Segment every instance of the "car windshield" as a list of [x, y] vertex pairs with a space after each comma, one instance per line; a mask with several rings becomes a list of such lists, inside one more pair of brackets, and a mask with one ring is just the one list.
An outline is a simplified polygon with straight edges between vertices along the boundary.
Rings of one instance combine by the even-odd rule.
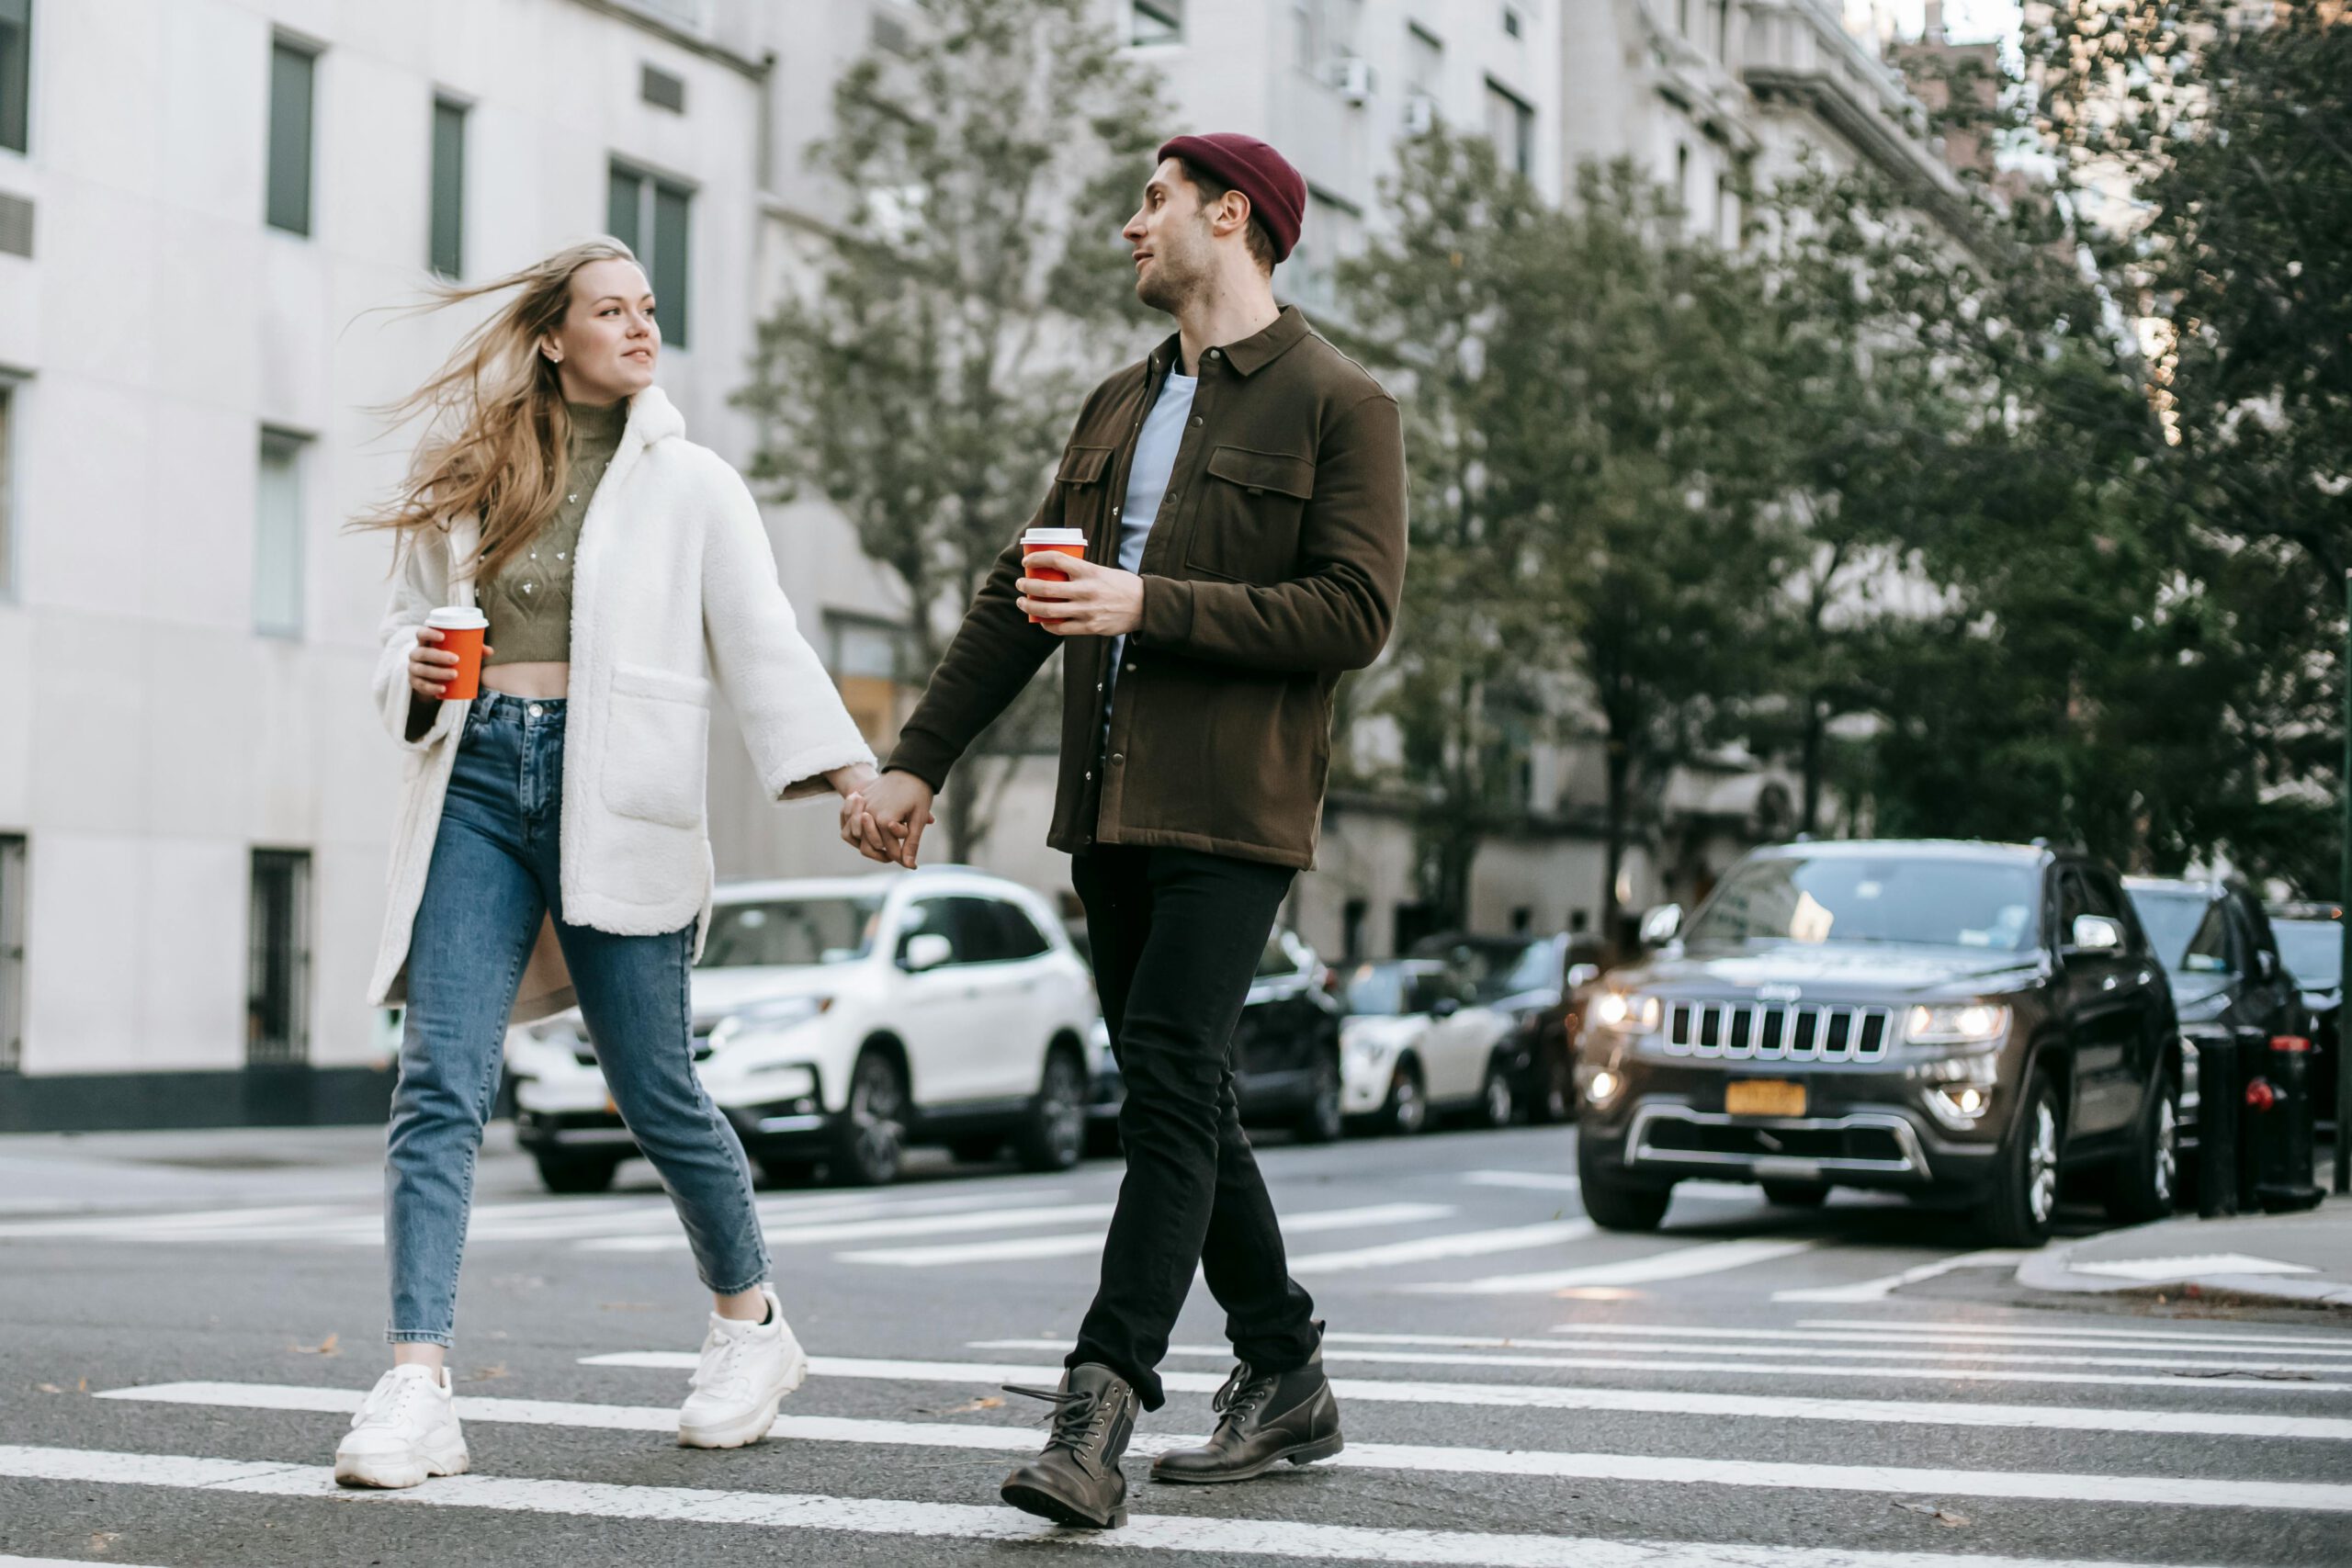
[[700, 968], [818, 965], [856, 961], [869, 954], [882, 905], [881, 897], [836, 896], [778, 898], [718, 904], [714, 910]]
[[1411, 969], [1400, 964], [1367, 964], [1355, 971], [1346, 986], [1346, 998], [1351, 1011], [1367, 1015], [1396, 1016], [1429, 1010], [1440, 988], [1440, 976], [1431, 972]]
[[1692, 946], [1741, 945], [1755, 942], [1864, 942], [1914, 944], [2019, 951], [2034, 941], [2039, 875], [2033, 865], [1939, 857], [1775, 855], [1740, 864], [1729, 874], [1690, 924], [1684, 938]]
[[2168, 969], [2179, 972], [2219, 973], [2227, 972], [2226, 930], [2218, 902], [2200, 891], [2165, 892], [2133, 886], [2128, 893], [2154, 953], [2162, 956]]
[[1484, 1002], [1531, 991], [1556, 989], [1562, 983], [1562, 969], [1552, 941], [1543, 940], [1530, 942], [1507, 968], [1498, 964], [1478, 986], [1478, 1000]]
[[2343, 925], [2338, 921], [2290, 919], [2273, 920], [2273, 929], [2286, 968], [2304, 989], [2322, 990], [2337, 988], [2341, 983]]

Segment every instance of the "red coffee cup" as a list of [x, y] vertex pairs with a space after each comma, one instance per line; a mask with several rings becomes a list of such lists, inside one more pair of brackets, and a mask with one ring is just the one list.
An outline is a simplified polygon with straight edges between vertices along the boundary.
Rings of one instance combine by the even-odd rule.
[[[1021, 537], [1024, 555], [1051, 552], [1065, 554], [1082, 559], [1085, 556], [1087, 541], [1083, 530], [1065, 528], [1030, 528]], [[1048, 568], [1026, 569], [1026, 575], [1036, 581], [1068, 581], [1068, 573]], [[1041, 624], [1045, 618], [1032, 615], [1029, 619], [1032, 624]]]
[[430, 612], [425, 624], [440, 634], [439, 649], [458, 655], [458, 661], [442, 694], [444, 700], [471, 701], [478, 696], [487, 618], [479, 609], [469, 606], [444, 606]]

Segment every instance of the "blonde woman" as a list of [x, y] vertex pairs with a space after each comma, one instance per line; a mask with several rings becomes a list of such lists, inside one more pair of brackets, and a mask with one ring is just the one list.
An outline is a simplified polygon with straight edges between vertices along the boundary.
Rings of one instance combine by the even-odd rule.
[[[405, 1026], [389, 1136], [387, 1233], [393, 1365], [369, 1395], [335, 1456], [345, 1484], [403, 1488], [469, 1465], [445, 1367], [480, 1134], [497, 1086], [509, 1018], [552, 1010], [575, 996], [618, 1109], [675, 1202], [715, 1310], [678, 1432], [686, 1446], [732, 1448], [763, 1436], [807, 1363], [779, 1309], [741, 1141], [702, 1089], [691, 1063], [688, 982], [709, 905], [705, 774], [712, 679], [724, 687], [767, 792], [775, 798], [857, 790], [873, 778], [872, 755], [794, 622], [753, 498], [725, 460], [684, 438], [682, 418], [654, 384], [661, 344], [653, 295], [633, 254], [612, 241], [574, 246], [496, 283], [444, 291], [440, 302], [513, 295], [399, 411], [434, 424], [392, 505], [366, 522], [395, 532], [398, 567], [374, 683], [384, 719], [409, 755], [372, 999], [405, 1001]], [[426, 617], [447, 605], [479, 606], [489, 621], [480, 697], [443, 700], [456, 660]], [[526, 968], [568, 970], [517, 1011]]]

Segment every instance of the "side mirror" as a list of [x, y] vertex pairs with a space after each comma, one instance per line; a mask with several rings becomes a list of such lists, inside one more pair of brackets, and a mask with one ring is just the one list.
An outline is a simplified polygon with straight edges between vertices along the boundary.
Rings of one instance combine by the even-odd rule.
[[951, 939], [944, 934], [930, 932], [914, 935], [908, 940], [902, 953], [901, 966], [910, 973], [922, 973], [944, 965], [952, 961], [956, 953]]
[[2075, 917], [2071, 934], [2071, 948], [2086, 953], [2120, 953], [2126, 943], [2120, 925], [2111, 918], [2094, 914], [2085, 914]]
[[1646, 948], [1661, 946], [1674, 940], [1679, 931], [1683, 916], [1682, 906], [1670, 903], [1655, 907], [1646, 912], [1641, 919], [1638, 934], [1641, 944]]

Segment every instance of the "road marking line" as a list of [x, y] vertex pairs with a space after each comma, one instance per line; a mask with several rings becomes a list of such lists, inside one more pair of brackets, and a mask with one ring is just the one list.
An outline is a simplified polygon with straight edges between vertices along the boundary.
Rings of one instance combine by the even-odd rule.
[[2018, 1249], [1987, 1249], [1964, 1253], [1917, 1266], [1880, 1278], [1842, 1286], [1784, 1290], [1773, 1292], [1775, 1302], [1843, 1303], [1881, 1301], [1900, 1288], [1963, 1269], [2015, 1265], [2033, 1254]]
[[1288, 1260], [1292, 1274], [1311, 1274], [1417, 1263], [1437, 1259], [1479, 1256], [1558, 1245], [1591, 1236], [1597, 1228], [1589, 1221], [1566, 1221], [1429, 1237], [1351, 1250], [1295, 1256]]
[[1546, 1292], [1575, 1286], [1634, 1284], [1691, 1278], [1754, 1265], [1809, 1251], [1820, 1244], [1815, 1241], [1755, 1239], [1705, 1243], [1634, 1259], [1548, 1272], [1492, 1277], [1466, 1281], [1427, 1283], [1400, 1287], [1416, 1293], [1477, 1294]]
[[1860, 1347], [1902, 1347], [1923, 1355], [1942, 1354], [1935, 1347], [1979, 1347], [1988, 1352], [2022, 1348], [2143, 1351], [2176, 1349], [2181, 1355], [2285, 1357], [2296, 1353], [2281, 1347], [2294, 1345], [2306, 1356], [2352, 1357], [2352, 1337], [2331, 1340], [2278, 1340], [2266, 1337], [2250, 1337], [2236, 1344], [2221, 1343], [2219, 1335], [2122, 1338], [2123, 1330], [2075, 1337], [2063, 1331], [2003, 1333], [1989, 1331], [1923, 1336], [1880, 1325], [1843, 1328], [1736, 1329], [1670, 1325], [1568, 1322], [1555, 1325], [1553, 1333], [1578, 1337], [1662, 1338], [1700, 1343], [1703, 1348], [1765, 1349], [1766, 1345], [1736, 1346], [1715, 1342], [1753, 1340]]
[[[1918, 1495], [2001, 1497], [2046, 1501], [2352, 1513], [2352, 1484], [1822, 1464], [1658, 1456], [1351, 1442], [1327, 1468]], [[819, 1441], [1019, 1453], [1034, 1451], [1038, 1439], [1030, 1427], [784, 1416], [769, 1434], [771, 1440]], [[355, 1413], [366, 1396], [359, 1390], [266, 1384], [191, 1382], [108, 1391], [96, 1397], [130, 1402], [340, 1414]], [[461, 1421], [670, 1433], [676, 1427], [674, 1408], [516, 1400], [459, 1394], [456, 1411]], [[1198, 1436], [1136, 1433], [1128, 1451], [1144, 1458], [1205, 1440]]]
[[1281, 1520], [1138, 1515], [1115, 1532], [1069, 1531], [1001, 1506], [458, 1474], [407, 1491], [352, 1492], [336, 1486], [330, 1468], [285, 1462], [0, 1446], [0, 1475], [93, 1484], [122, 1484], [340, 1501], [347, 1505], [470, 1508], [560, 1517], [689, 1522], [905, 1537], [1051, 1542], [1057, 1545], [1484, 1568], [2092, 1568], [2086, 1562], [1967, 1555], [1368, 1528]]
[[[836, 1222], [822, 1221], [765, 1229], [766, 1239], [772, 1247], [926, 1235], [981, 1232], [1107, 1220], [1113, 1213], [1114, 1204], [1067, 1204]], [[579, 1250], [604, 1252], [650, 1252], [685, 1249], [689, 1243], [682, 1230], [664, 1235], [597, 1238], [581, 1243]]]
[[[1103, 1243], [1103, 1233], [1093, 1230], [1083, 1234], [922, 1247], [857, 1250], [835, 1255], [842, 1261], [913, 1268], [1086, 1255], [1099, 1252]], [[1451, 1206], [1420, 1202], [1401, 1202], [1356, 1208], [1300, 1213], [1282, 1219], [1286, 1236], [1340, 1229], [1421, 1223], [1449, 1217], [1455, 1212]], [[1071, 1218], [1110, 1218], [1113, 1205], [1088, 1206], [1090, 1213]]]
[[[1890, 1424], [2352, 1441], [2352, 1418], [2224, 1412], [2169, 1411], [1740, 1394], [1659, 1390], [1331, 1379], [1337, 1395], [1368, 1402], [1535, 1409], [1586, 1410]], [[816, 1357], [810, 1365], [813, 1375], [860, 1380], [991, 1385], [1058, 1382], [1064, 1369], [1052, 1366]], [[582, 1365], [691, 1371], [700, 1363], [695, 1352], [636, 1351], [581, 1357]], [[1213, 1393], [1227, 1381], [1220, 1372], [1162, 1371], [1162, 1385], [1172, 1393]]]
[[[0, 1568], [92, 1568], [92, 1560], [72, 1560], [37, 1559], [0, 1554]], [[112, 1568], [133, 1568], [128, 1564], [115, 1564]]]
[[2312, 1335], [2290, 1336], [2110, 1328], [2097, 1329], [1938, 1321], [1805, 1319], [1797, 1325], [1804, 1329], [1860, 1331], [1887, 1336], [1938, 1337], [2018, 1337], [2031, 1336], [2057, 1343], [2094, 1339], [2120, 1339], [2152, 1343], [2278, 1347], [2342, 1351], [2352, 1350], [2352, 1335]]
[[[1580, 1179], [1575, 1176], [1507, 1170], [1478, 1170], [1462, 1173], [1458, 1179], [1469, 1185], [1509, 1190], [1580, 1192]], [[1678, 1181], [1674, 1188], [1674, 1197], [1751, 1203], [1764, 1202], [1759, 1187], [1748, 1184], [1695, 1179]]]
[[311, 1204], [249, 1209], [222, 1209], [131, 1215], [107, 1215], [0, 1224], [0, 1239], [74, 1238], [152, 1240], [215, 1239], [214, 1232], [256, 1229], [304, 1221], [315, 1222], [348, 1213], [329, 1205]]
[[[1815, 1379], [1905, 1380], [2181, 1389], [2187, 1386], [2180, 1376], [2121, 1375], [2047, 1370], [2016, 1371], [1971, 1367], [1913, 1366], [1901, 1368], [1807, 1365], [1787, 1366], [1738, 1361], [1693, 1360], [1684, 1357], [1654, 1359], [1521, 1354], [1446, 1354], [1442, 1352], [1352, 1349], [1326, 1338], [1326, 1359], [1385, 1364], [1632, 1371], [1690, 1371], [1756, 1377], [1799, 1377]], [[2352, 1382], [2291, 1382], [2255, 1379], [2244, 1382], [2211, 1382], [2214, 1390], [2233, 1393], [2328, 1394], [2352, 1393]], [[1067, 1342], [1039, 1338], [968, 1341], [972, 1349], [1063, 1351]], [[1232, 1350], [1222, 1346], [1170, 1347], [1169, 1354], [1231, 1359]]]
[[[1786, 1359], [1939, 1361], [2069, 1367], [2085, 1366], [2199, 1371], [2352, 1373], [2352, 1360], [2340, 1363], [2289, 1361], [2245, 1362], [2146, 1356], [2051, 1355], [2012, 1352], [2004, 1348], [1976, 1350], [1955, 1348], [1831, 1348], [1726, 1342], [1701, 1345], [1698, 1349], [1715, 1354], [1747, 1354]], [[1323, 1343], [1509, 1350], [1557, 1350], [1589, 1353], [1656, 1353], [1661, 1348], [1655, 1341], [1617, 1340], [1617, 1329], [1596, 1327], [1590, 1334], [1564, 1338], [1325, 1332]]]

